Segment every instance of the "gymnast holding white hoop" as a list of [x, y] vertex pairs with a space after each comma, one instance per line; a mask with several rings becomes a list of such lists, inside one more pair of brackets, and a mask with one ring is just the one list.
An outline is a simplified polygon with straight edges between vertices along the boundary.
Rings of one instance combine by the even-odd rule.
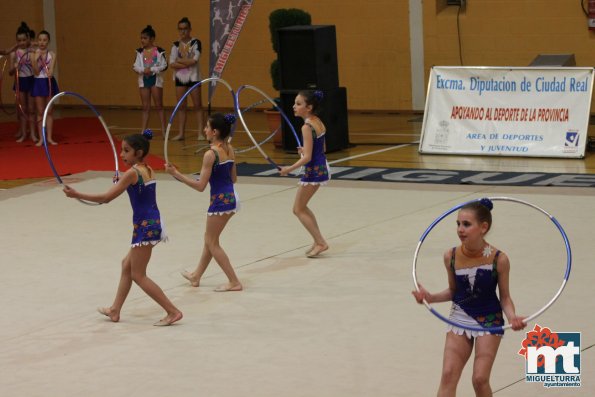
[[[489, 381], [492, 367], [500, 344], [504, 323], [502, 312], [506, 315], [512, 329], [518, 331], [526, 327], [525, 318], [517, 315], [509, 290], [509, 279], [510, 263], [507, 255], [485, 241], [484, 237], [490, 229], [492, 222], [491, 211], [494, 205], [490, 199], [485, 198], [462, 205], [457, 216], [457, 233], [462, 245], [447, 250], [444, 254], [444, 263], [448, 276], [448, 288], [438, 293], [430, 293], [420, 285], [412, 293], [419, 304], [452, 301], [453, 303], [448, 323], [444, 352], [442, 373], [438, 395], [455, 395], [457, 386], [464, 367], [475, 346], [472, 381], [476, 396], [492, 395]], [[496, 294], [497, 286], [499, 298]]]

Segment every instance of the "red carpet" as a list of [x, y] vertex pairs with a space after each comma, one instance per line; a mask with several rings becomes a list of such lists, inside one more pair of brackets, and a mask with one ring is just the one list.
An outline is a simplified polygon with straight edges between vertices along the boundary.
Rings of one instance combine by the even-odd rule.
[[[54, 141], [59, 142], [57, 146], [48, 146], [56, 171], [62, 176], [83, 172], [88, 170], [103, 171], [114, 171], [114, 159], [110, 143], [100, 122], [95, 118], [68, 118], [54, 120]], [[31, 140], [21, 143], [16, 143], [14, 134], [17, 130], [17, 122], [0, 123], [0, 180], [8, 180], [26, 178], [54, 177], [43, 147], [35, 147]], [[156, 156], [150, 155], [146, 158], [148, 164], [155, 169], [163, 169], [164, 160]], [[120, 171], [127, 170], [126, 166], [120, 160], [119, 156], [121, 143], [114, 137], [119, 163]]]

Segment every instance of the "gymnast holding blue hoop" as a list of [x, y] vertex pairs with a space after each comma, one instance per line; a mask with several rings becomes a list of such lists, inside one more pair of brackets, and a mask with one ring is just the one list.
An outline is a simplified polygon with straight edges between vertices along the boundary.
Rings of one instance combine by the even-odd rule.
[[113, 322], [120, 322], [120, 313], [131, 288], [132, 282], [136, 283], [142, 290], [166, 311], [166, 316], [153, 325], [158, 326], [168, 326], [182, 319], [183, 314], [169, 299], [161, 288], [151, 279], [147, 275], [146, 271], [152, 252], [153, 247], [159, 243], [167, 241], [160, 212], [156, 200], [156, 183], [155, 174], [151, 167], [145, 163], [145, 158], [149, 152], [152, 135], [151, 130], [146, 130], [141, 134], [127, 135], [122, 142], [121, 158], [123, 162], [130, 166], [129, 170], [124, 173], [117, 183], [105, 192], [98, 194], [91, 194], [80, 192], [67, 185], [63, 186], [63, 191], [67, 197], [82, 200], [100, 203], [108, 203], [127, 191], [133, 211], [133, 231], [130, 249], [122, 261], [122, 267], [116, 295], [111, 306], [97, 308], [98, 312], [107, 317]]
[[207, 211], [207, 220], [203, 250], [195, 270], [191, 272], [184, 271], [180, 274], [194, 287], [199, 287], [201, 279], [212, 259], [214, 259], [228, 278], [228, 283], [218, 286], [214, 291], [219, 292], [242, 291], [243, 287], [234, 270], [229, 258], [219, 243], [220, 236], [230, 219], [240, 208], [239, 198], [234, 187], [237, 179], [237, 173], [235, 161], [235, 153], [229, 140], [233, 125], [237, 118], [232, 114], [214, 113], [208, 117], [204, 132], [210, 143], [210, 149], [205, 152], [199, 179], [195, 180], [182, 174], [173, 165], [166, 163], [165, 167], [166, 171], [179, 181], [202, 193], [210, 184], [210, 205]]
[[297, 148], [301, 155], [300, 159], [290, 166], [281, 167], [279, 171], [281, 176], [285, 176], [304, 165], [304, 175], [300, 180], [293, 207], [293, 212], [313, 238], [313, 244], [306, 252], [306, 256], [312, 258], [318, 256], [329, 248], [327, 243], [321, 233], [314, 214], [308, 207], [308, 203], [321, 185], [325, 185], [330, 179], [330, 168], [326, 159], [325, 152], [326, 147], [325, 142], [326, 127], [317, 115], [319, 105], [323, 98], [323, 91], [315, 91], [305, 90], [299, 92], [296, 97], [293, 108], [295, 116], [303, 118], [304, 122], [302, 129], [303, 148]]
[[[430, 293], [420, 285], [412, 293], [418, 303], [453, 302], [448, 324], [445, 345], [441, 380], [438, 395], [455, 395], [458, 381], [475, 345], [475, 353], [472, 380], [476, 395], [491, 395], [491, 388], [489, 382], [491, 371], [504, 330], [503, 311], [514, 331], [525, 329], [525, 317], [517, 316], [509, 289], [509, 277], [510, 263], [506, 254], [486, 242], [484, 238], [492, 224], [491, 211], [494, 205], [490, 199], [485, 198], [480, 200], [467, 203], [461, 206], [457, 216], [457, 233], [462, 245], [446, 250], [443, 258], [448, 277], [448, 288], [438, 293]], [[499, 300], [495, 292], [498, 286]]]

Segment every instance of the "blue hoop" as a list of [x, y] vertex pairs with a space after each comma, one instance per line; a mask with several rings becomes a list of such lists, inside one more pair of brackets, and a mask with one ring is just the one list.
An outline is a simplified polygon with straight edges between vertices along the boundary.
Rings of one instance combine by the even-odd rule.
[[[174, 119], [177, 113], [179, 108], [184, 102], [189, 94], [197, 88], [203, 84], [207, 82], [220, 83], [226, 86], [229, 90], [234, 102], [234, 110], [236, 107], [236, 97], [232, 88], [229, 83], [222, 79], [215, 77], [211, 77], [202, 80], [193, 85], [190, 89], [185, 92], [176, 105], [169, 119], [164, 138], [164, 158], [166, 163], [169, 164], [168, 153], [168, 139], [171, 127]], [[235, 129], [231, 131], [230, 136], [228, 140], [229, 143], [233, 136]]]
[[297, 148], [302, 147], [302, 144], [292, 124], [289, 119], [275, 101], [264, 92], [256, 87], [251, 85], [242, 85], [235, 94], [235, 101], [236, 111], [245, 130], [254, 145], [268, 162], [276, 168], [280, 170], [282, 168], [274, 162], [264, 151], [255, 139], [249, 129], [246, 123], [239, 105], [239, 96], [242, 91], [247, 88], [257, 92], [270, 102], [274, 108], [278, 111], [292, 131], [297, 143]]
[[[566, 248], [567, 257], [566, 264], [566, 269], [561, 287], [550, 301], [542, 308], [533, 314], [524, 319], [524, 323], [526, 323], [542, 314], [546, 310], [556, 301], [564, 289], [569, 277], [571, 269], [572, 257], [571, 250], [568, 238], [564, 230], [558, 221], [546, 211], [535, 205], [519, 199], [507, 197], [487, 197], [493, 201], [508, 201], [523, 204], [535, 209], [549, 218], [554, 224], [560, 232]], [[416, 270], [418, 254], [425, 239], [433, 228], [446, 217], [466, 205], [471, 203], [480, 201], [482, 199], [476, 199], [458, 205], [447, 211], [434, 220], [421, 236], [414, 254], [412, 275], [415, 289], [419, 292]], [[511, 327], [511, 323], [498, 327], [477, 327], [467, 326], [453, 321], [439, 313], [424, 299], [423, 303], [429, 311], [441, 320], [453, 326], [472, 331], [499, 332]]]
[[[59, 184], [63, 186], [64, 184], [54, 165], [53, 161], [49, 152], [46, 135], [46, 124], [48, 112], [53, 105], [54, 101], [63, 96], [68, 95], [76, 97], [83, 101], [96, 116], [99, 120], [103, 127], [109, 140], [113, 152], [115, 167], [114, 181], [119, 180], [119, 175], [118, 156], [112, 136], [107, 125], [101, 115], [93, 105], [84, 97], [74, 92], [63, 91], [58, 93], [52, 97], [46, 106], [44, 111], [42, 123], [42, 137], [45, 153], [51, 169]], [[80, 202], [89, 205], [101, 205], [101, 203], [90, 202], [82, 199], [76, 199]]]

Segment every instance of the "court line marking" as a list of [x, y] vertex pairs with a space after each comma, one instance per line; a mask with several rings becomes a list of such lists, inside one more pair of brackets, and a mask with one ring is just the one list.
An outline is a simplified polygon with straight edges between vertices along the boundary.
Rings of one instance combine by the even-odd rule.
[[[130, 127], [121, 127], [114, 125], [112, 126], [108, 126], [109, 129], [122, 130], [139, 130], [138, 128]], [[271, 134], [271, 132], [270, 131], [266, 131], [262, 130], [264, 131], [252, 131], [253, 133], [264, 134]], [[187, 129], [184, 131], [197, 132], [199, 131], [196, 129]], [[245, 130], [239, 129], [237, 129], [236, 132], [245, 132]], [[156, 129], [153, 131], [161, 131], [160, 129]]]
[[419, 143], [419, 141], [418, 141], [410, 143], [398, 145], [369, 152], [343, 158], [330, 161], [327, 163], [330, 165], [350, 160], [367, 156], [392, 150], [410, 146], [415, 145]]
[[[343, 158], [327, 162], [330, 165], [346, 161], [363, 157], [384, 152], [414, 145], [419, 143], [419, 141], [415, 141], [415, 142], [404, 144], [382, 149]], [[136, 130], [136, 128], [128, 127], [108, 126], [108, 128], [118, 129], [125, 130]], [[410, 136], [414, 134], [358, 134], [361, 135], [386, 135], [395, 136], [397, 135]], [[255, 133], [265, 134], [270, 134], [269, 131], [260, 132], [255, 130]], [[200, 146], [200, 144], [194, 145], [185, 146], [184, 149], [189, 147]], [[237, 130], [237, 132], [243, 132], [243, 130]]]
[[405, 144], [395, 146], [387, 148], [377, 150], [357, 155], [347, 157], [340, 159], [334, 160], [329, 162], [328, 161], [329, 165], [338, 163], [346, 161], [371, 155], [384, 152], [414, 145], [419, 143], [419, 141], [416, 141], [416, 142]]
[[[419, 137], [422, 136], [418, 133], [396, 133], [384, 132], [378, 133], [356, 132], [350, 132], [349, 135], [358, 136], [406, 136]], [[138, 128], [132, 127], [122, 127], [115, 125], [111, 125], [107, 127], [110, 129], [125, 130], [138, 130]], [[256, 130], [255, 133], [262, 134], [270, 134], [270, 131], [261, 130]], [[185, 131], [198, 132], [198, 129], [186, 129]], [[237, 129], [236, 132], [245, 132], [245, 130], [241, 129]], [[160, 131], [160, 129], [156, 129], [156, 131]]]

